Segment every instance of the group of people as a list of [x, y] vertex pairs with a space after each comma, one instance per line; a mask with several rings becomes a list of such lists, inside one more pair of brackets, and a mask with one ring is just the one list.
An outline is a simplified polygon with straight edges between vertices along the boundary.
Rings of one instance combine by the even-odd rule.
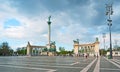
[[[89, 54], [83, 54], [81, 55], [75, 55], [78, 57], [85, 57], [87, 59], [89, 56]], [[98, 58], [100, 56], [97, 55], [95, 55], [93, 56]]]

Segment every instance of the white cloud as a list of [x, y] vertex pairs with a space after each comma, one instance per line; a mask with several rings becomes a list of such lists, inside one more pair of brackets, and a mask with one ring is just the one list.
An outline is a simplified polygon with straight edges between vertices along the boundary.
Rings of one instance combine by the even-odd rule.
[[[24, 15], [19, 12], [18, 11], [15, 7], [12, 7], [8, 4], [10, 3], [2, 4], [0, 6], [1, 6], [0, 9], [4, 9], [1, 11], [0, 12], [0, 24], [0, 30], [2, 34], [0, 37], [2, 38], [3, 37], [11, 38], [15, 40], [20, 40], [24, 42], [29, 41], [33, 43], [31, 44], [37, 44], [39, 42], [40, 45], [41, 43], [45, 45], [47, 43], [48, 37], [47, 39], [48, 32], [47, 17], [50, 15], [52, 15], [51, 21], [52, 21], [51, 27], [52, 31], [52, 38], [53, 42], [55, 39], [56, 43], [58, 43], [67, 45], [71, 45], [71, 49], [72, 48], [73, 40], [79, 38], [81, 43], [83, 42], [94, 41], [96, 37], [99, 37], [101, 42], [102, 42], [101, 33], [103, 29], [103, 26], [98, 25], [96, 28], [91, 24], [92, 19], [94, 19], [94, 17], [98, 15], [98, 10], [97, 12], [94, 8], [94, 6], [96, 6], [94, 2], [92, 2], [88, 5], [83, 5], [82, 7], [78, 6], [74, 7], [74, 9], [69, 9], [61, 12], [52, 12], [52, 13], [47, 10], [43, 13], [41, 12], [36, 16], [31, 17], [27, 16]], [[8, 28], [4, 28], [4, 21], [9, 18], [13, 18], [19, 21], [20, 22], [20, 26], [11, 26]], [[28, 43], [21, 43], [16, 45], [15, 44], [14, 48], [18, 46], [18, 47], [26, 44]], [[107, 39], [108, 38], [110, 37], [106, 36], [106, 43], [107, 42], [109, 42], [109, 39]], [[72, 17], [72, 15], [75, 15], [76, 18]], [[113, 36], [117, 36], [116, 38], [120, 37], [116, 35]], [[77, 13], [78, 10], [81, 13]], [[119, 12], [120, 11], [117, 9], [115, 9], [119, 11], [116, 12]], [[116, 17], [118, 14], [118, 13], [114, 13], [117, 14]], [[87, 25], [89, 26], [86, 26]]]
[[120, 17], [120, 5], [113, 5], [113, 12], [114, 12], [112, 17], [116, 19]]

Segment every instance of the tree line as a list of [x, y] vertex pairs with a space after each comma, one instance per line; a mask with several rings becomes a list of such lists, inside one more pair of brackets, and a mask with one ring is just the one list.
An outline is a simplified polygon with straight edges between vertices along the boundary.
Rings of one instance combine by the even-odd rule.
[[[13, 56], [22, 55], [26, 55], [27, 54], [27, 50], [26, 47], [18, 47], [15, 52], [9, 45], [8, 42], [4, 42], [0, 44], [0, 56]], [[69, 55], [73, 54], [73, 51], [66, 51], [64, 47], [59, 47], [59, 51], [57, 51], [57, 50], [52, 48], [50, 49], [49, 50], [50, 52], [56, 52], [58, 56], [59, 55], [65, 55], [69, 54]], [[46, 48], [45, 48], [42, 50], [43, 52], [48, 51], [48, 49]]]
[[0, 44], [0, 56], [8, 56], [12, 55], [14, 51], [13, 50], [9, 45], [7, 42], [4, 42]]
[[26, 55], [27, 50], [26, 49], [25, 47], [20, 48], [20, 47], [15, 50], [17, 51], [15, 51], [9, 46], [8, 42], [4, 42], [0, 44], [0, 56], [11, 56], [22, 55]]

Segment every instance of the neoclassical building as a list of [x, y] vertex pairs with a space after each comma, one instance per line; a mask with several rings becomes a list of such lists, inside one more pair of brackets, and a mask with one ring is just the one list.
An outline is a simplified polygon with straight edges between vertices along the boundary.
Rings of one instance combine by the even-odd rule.
[[73, 44], [74, 48], [74, 54], [77, 55], [82, 55], [95, 56], [99, 56], [99, 45], [100, 41], [99, 43], [98, 38], [96, 38], [96, 41], [92, 43], [84, 44], [79, 44], [79, 40], [74, 40], [74, 46]]
[[51, 42], [50, 47], [48, 50], [47, 45], [45, 46], [41, 46], [31, 45], [29, 41], [26, 48], [27, 48], [27, 56], [31, 56], [42, 55], [48, 55], [49, 56], [57, 54], [56, 53], [56, 47], [55, 42]]

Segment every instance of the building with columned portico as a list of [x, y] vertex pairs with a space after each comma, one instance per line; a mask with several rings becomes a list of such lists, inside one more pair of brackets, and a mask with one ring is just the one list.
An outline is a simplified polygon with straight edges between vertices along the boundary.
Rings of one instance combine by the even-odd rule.
[[98, 38], [96, 38], [96, 41], [92, 43], [84, 44], [79, 44], [79, 40], [75, 40], [73, 41], [74, 43], [73, 48], [74, 46], [74, 52], [75, 56], [82, 55], [95, 56], [99, 56], [100, 55], [99, 52], [99, 47], [100, 41], [99, 43]]

